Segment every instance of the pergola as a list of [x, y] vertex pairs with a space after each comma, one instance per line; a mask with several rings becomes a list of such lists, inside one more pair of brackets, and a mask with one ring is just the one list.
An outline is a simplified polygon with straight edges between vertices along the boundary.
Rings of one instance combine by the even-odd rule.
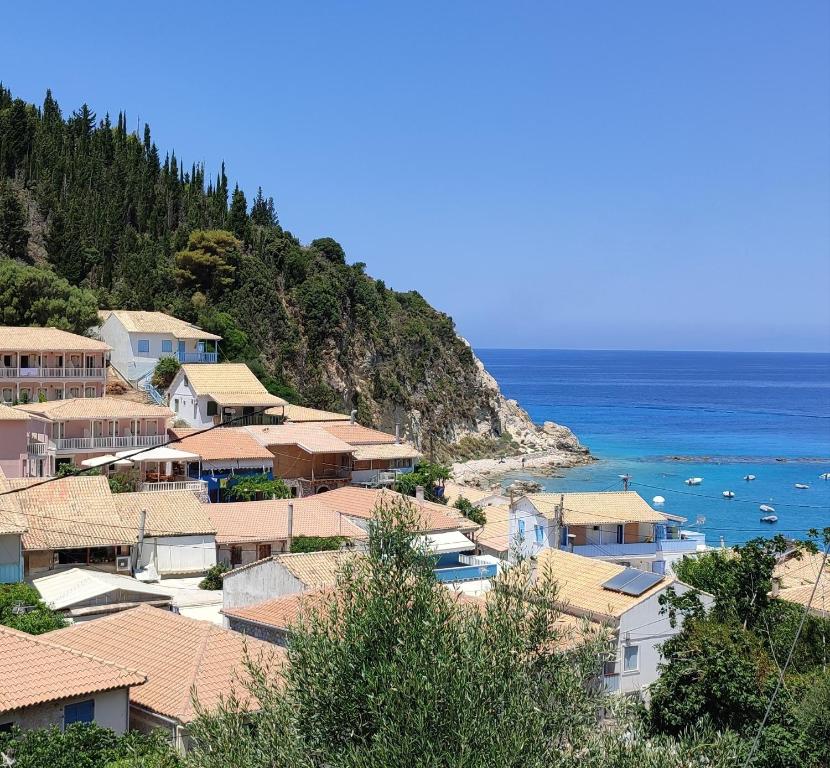
[[[142, 478], [145, 482], [150, 474], [145, 465], [155, 463], [156, 467], [155, 478], [149, 482], [160, 482], [176, 480], [172, 472], [172, 462], [178, 462], [188, 464], [195, 461], [199, 464], [198, 476], [201, 477], [201, 458], [199, 454], [163, 446], [149, 449], [134, 449], [116, 453], [116, 457], [120, 459], [127, 459], [132, 463], [141, 465]], [[161, 472], [164, 464], [165, 472]]]

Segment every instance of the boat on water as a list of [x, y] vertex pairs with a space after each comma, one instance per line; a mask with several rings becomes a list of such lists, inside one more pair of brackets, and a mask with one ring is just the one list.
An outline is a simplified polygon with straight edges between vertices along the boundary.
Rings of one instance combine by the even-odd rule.
[[665, 498], [662, 496], [653, 496], [653, 504], [657, 505], [661, 505], [665, 503]]
[[702, 483], [703, 479], [699, 477], [691, 477], [684, 481], [686, 485], [692, 486], [696, 486]]
[[797, 483], [793, 486], [797, 489], [809, 489], [810, 485], [801, 483]]
[[746, 481], [752, 481], [756, 479], [756, 475], [749, 474], [742, 478]]
[[722, 492], [723, 497], [727, 499], [731, 499], [734, 498], [735, 494], [732, 490], [726, 490]]
[[766, 513], [775, 513], [775, 508], [771, 506], [766, 504], [762, 504], [759, 508], [761, 512]]
[[819, 476], [821, 480], [826, 480], [824, 481], [830, 480], [830, 472], [825, 472], [827, 473], [823, 473]]
[[761, 516], [760, 521], [766, 523], [770, 523], [770, 524], [778, 522], [778, 517], [773, 514]]

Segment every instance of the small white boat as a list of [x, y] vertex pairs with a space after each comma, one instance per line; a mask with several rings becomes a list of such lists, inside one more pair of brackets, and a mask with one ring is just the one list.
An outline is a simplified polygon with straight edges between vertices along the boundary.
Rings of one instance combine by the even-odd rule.
[[735, 494], [733, 491], [729, 490], [725, 490], [722, 494], [724, 498], [729, 499], [730, 499], [734, 498]]
[[661, 505], [665, 503], [665, 498], [662, 496], [653, 496], [653, 504], [657, 505]]
[[766, 504], [762, 504], [761, 506], [760, 504], [759, 510], [764, 513], [775, 513], [775, 509], [771, 506]]
[[830, 480], [830, 472], [825, 472], [827, 473], [823, 473], [819, 476], [821, 480], [826, 480], [824, 481]]
[[793, 486], [797, 489], [809, 489], [810, 485], [801, 483], [797, 483]]
[[692, 486], [696, 486], [702, 483], [703, 479], [699, 477], [691, 477], [684, 481], [686, 485]]
[[773, 514], [769, 514], [771, 515], [766, 515], [760, 518], [760, 522], [770, 523], [770, 524], [778, 522], [778, 517]]
[[752, 481], [756, 479], [756, 475], [749, 474], [742, 478], [746, 481]]

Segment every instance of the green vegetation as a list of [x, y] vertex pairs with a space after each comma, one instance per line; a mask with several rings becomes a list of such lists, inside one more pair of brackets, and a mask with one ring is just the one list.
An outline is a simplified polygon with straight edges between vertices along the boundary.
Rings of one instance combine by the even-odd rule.
[[479, 525], [484, 525], [486, 522], [486, 514], [484, 510], [474, 504], [465, 497], [460, 496], [453, 505], [455, 509], [459, 510], [464, 516]]
[[228, 488], [227, 495], [234, 500], [249, 501], [256, 499], [286, 499], [291, 497], [290, 489], [281, 478], [269, 478], [268, 475], [256, 475], [244, 476]]
[[[753, 741], [791, 649], [793, 653], [785, 678], [760, 740], [754, 766], [827, 766], [830, 753], [825, 735], [830, 717], [830, 674], [827, 667], [830, 620], [809, 614], [796, 644], [796, 632], [803, 616], [803, 607], [769, 597], [776, 555], [789, 549], [782, 536], [754, 539], [742, 546], [683, 559], [675, 569], [680, 579], [715, 596], [715, 607], [705, 615], [696, 590], [678, 597], [670, 592], [664, 605], [674, 619], [681, 613], [686, 617], [682, 631], [662, 645], [661, 676], [652, 687], [648, 719], [652, 733], [678, 735], [692, 724], [706, 724], [736, 733], [745, 744]], [[816, 551], [814, 539], [801, 544], [802, 549]], [[829, 528], [824, 533], [825, 543], [830, 537]]]
[[450, 446], [442, 445], [440, 450], [436, 450], [436, 456], [442, 459], [447, 459], [451, 458], [455, 461], [465, 461], [483, 458], [499, 458], [518, 455], [521, 451], [521, 446], [507, 433], [503, 433], [497, 438], [466, 435], [461, 438], [456, 445]]
[[63, 731], [58, 728], [24, 731], [14, 728], [10, 731], [0, 733], [0, 754], [5, 755], [14, 762], [3, 763], [16, 768], [125, 768], [179, 768], [182, 764], [178, 756], [160, 731], [149, 735], [134, 731], [121, 735], [95, 724], [73, 723]]
[[446, 504], [446, 499], [441, 495], [436, 494], [436, 490], [442, 482], [449, 479], [450, 475], [449, 468], [444, 465], [434, 463], [422, 462], [416, 466], [413, 472], [399, 475], [395, 485], [395, 490], [405, 495], [415, 496], [417, 487], [420, 486], [424, 488], [424, 496], [426, 500]]
[[167, 356], [161, 358], [156, 365], [152, 375], [151, 382], [154, 387], [161, 392], [164, 392], [170, 385], [181, 367], [181, 365], [175, 357]]
[[205, 590], [222, 590], [222, 575], [231, 569], [226, 563], [217, 563], [208, 570], [205, 576], [199, 584], [199, 588]]
[[346, 537], [338, 536], [325, 537], [309, 536], [298, 536], [293, 538], [290, 551], [293, 553], [308, 552], [333, 551], [341, 549], [347, 540]]
[[23, 583], [0, 585], [0, 624], [25, 632], [36, 635], [65, 627], [68, 623], [62, 614], [51, 609], [40, 599], [40, 594], [33, 586]]
[[[345, 412], [357, 407], [363, 423], [392, 428], [382, 418], [393, 411], [420, 413], [419, 424], [430, 445], [445, 446], [455, 421], [475, 422], [490, 400], [481, 387], [470, 350], [456, 335], [451, 318], [434, 310], [417, 292], [396, 292], [366, 274], [363, 263], [348, 264], [343, 248], [332, 237], [319, 237], [306, 246], [281, 226], [273, 200], [259, 190], [250, 207], [242, 190], [231, 188], [224, 166], [211, 178], [202, 164], [184, 165], [176, 155], [159, 152], [146, 125], [140, 133], [129, 132], [127, 115], [97, 117], [86, 104], [66, 115], [49, 92], [39, 107], [23, 102], [0, 85], [0, 322], [7, 324], [51, 324], [81, 333], [95, 325], [97, 307], [166, 311], [223, 336], [222, 359], [248, 363], [269, 391], [293, 402]], [[30, 254], [36, 254], [36, 266], [23, 266]]]

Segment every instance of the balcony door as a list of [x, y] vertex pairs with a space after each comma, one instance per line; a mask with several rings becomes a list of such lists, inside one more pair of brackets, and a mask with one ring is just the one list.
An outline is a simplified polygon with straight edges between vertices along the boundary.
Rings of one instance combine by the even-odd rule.
[[183, 363], [187, 361], [185, 359], [186, 347], [186, 342], [183, 340], [178, 340], [178, 354], [179, 362]]

